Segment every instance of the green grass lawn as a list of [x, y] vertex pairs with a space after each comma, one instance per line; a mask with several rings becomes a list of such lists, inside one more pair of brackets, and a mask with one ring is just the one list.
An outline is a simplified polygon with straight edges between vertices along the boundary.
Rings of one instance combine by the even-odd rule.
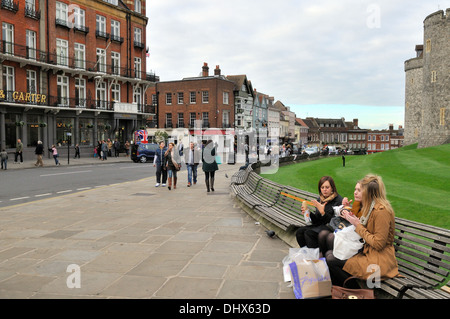
[[342, 167], [342, 160], [340, 156], [326, 158], [280, 167], [277, 173], [263, 175], [264, 177], [280, 184], [288, 185], [311, 192], [318, 193], [318, 180], [325, 175], [332, 176], [335, 181], [338, 192], [344, 197], [353, 198], [353, 192], [356, 182], [369, 173], [380, 175], [385, 183], [388, 197], [394, 209], [396, 216], [407, 219], [448, 229], [450, 225], [450, 144], [422, 149], [417, 149], [417, 144], [398, 149], [364, 156], [346, 156], [346, 167]]

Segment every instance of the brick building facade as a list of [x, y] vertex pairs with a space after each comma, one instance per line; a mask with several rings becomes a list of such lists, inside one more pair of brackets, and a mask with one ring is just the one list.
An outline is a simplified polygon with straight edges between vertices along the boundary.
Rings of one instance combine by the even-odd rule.
[[0, 47], [1, 74], [0, 79], [0, 144], [7, 149], [14, 149], [17, 138], [21, 138], [28, 153], [32, 153], [38, 140], [42, 140], [46, 148], [51, 144], [66, 145], [78, 144], [90, 150], [100, 139], [117, 138], [123, 143], [127, 140], [131, 140], [133, 131], [146, 123], [147, 118], [154, 113], [149, 92], [159, 78], [146, 72], [146, 28], [148, 20], [144, 1], [92, 0], [57, 1], [39, 0], [16, 1], [3, 0], [0, 9], [0, 21], [2, 28]]

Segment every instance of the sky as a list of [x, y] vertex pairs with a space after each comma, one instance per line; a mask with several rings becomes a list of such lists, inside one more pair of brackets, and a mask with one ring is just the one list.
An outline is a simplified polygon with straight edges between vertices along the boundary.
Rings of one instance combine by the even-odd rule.
[[295, 112], [297, 117], [339, 118], [343, 117], [348, 121], [358, 118], [360, 127], [364, 129], [386, 129], [391, 124], [404, 126], [405, 77], [404, 62], [415, 57], [415, 45], [423, 43], [423, 21], [430, 14], [450, 7], [450, 0], [270, 0], [146, 0], [148, 22], [147, 31], [147, 44], [151, 50], [147, 63], [147, 69], [156, 73], [162, 81], [180, 80], [186, 77], [199, 76], [204, 62], [208, 63], [211, 76], [218, 64], [223, 76], [245, 74], [257, 91], [274, 97]]

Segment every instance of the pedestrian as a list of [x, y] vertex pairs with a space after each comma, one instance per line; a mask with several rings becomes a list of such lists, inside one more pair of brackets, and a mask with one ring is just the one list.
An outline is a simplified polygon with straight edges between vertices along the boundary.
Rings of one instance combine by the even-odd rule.
[[172, 178], [173, 180], [173, 188], [176, 189], [177, 179], [177, 172], [180, 170], [181, 166], [181, 159], [178, 152], [175, 147], [173, 143], [169, 143], [169, 146], [165, 153], [165, 166], [167, 170], [168, 180], [168, 189], [171, 190], [172, 182]]
[[107, 146], [107, 152], [108, 152], [107, 156], [111, 157], [112, 155], [111, 151], [112, 149], [113, 144], [111, 140], [108, 137]]
[[[167, 186], [166, 185], [167, 177], [167, 171], [165, 165], [164, 166], [165, 160], [165, 154], [166, 150], [164, 141], [159, 142], [159, 148], [156, 150], [154, 158], [153, 166], [156, 167], [156, 182], [155, 187], [159, 187], [160, 185], [163, 187]], [[161, 179], [162, 176], [162, 180]], [[162, 181], [162, 185], [161, 184]]]
[[115, 155], [116, 158], [119, 157], [120, 146], [120, 142], [116, 139], [114, 143], [114, 147]]
[[79, 144], [76, 144], [75, 147], [75, 154], [74, 158], [80, 158], [80, 151]]
[[126, 157], [129, 157], [129, 154], [130, 144], [127, 140], [125, 143], [125, 147]]
[[17, 142], [16, 147], [15, 158], [14, 163], [18, 163], [18, 157], [20, 157], [20, 164], [24, 163], [23, 162], [23, 142], [22, 144], [21, 139], [18, 139]]
[[101, 150], [103, 155], [102, 157], [102, 161], [107, 159], [109, 152], [110, 152], [109, 147], [106, 141], [104, 140], [102, 141]]
[[60, 166], [60, 163], [58, 159], [59, 156], [56, 146], [53, 144], [51, 149], [48, 150], [51, 152], [52, 152], [53, 157], [55, 161], [55, 165], [58, 166]]
[[97, 148], [97, 154], [99, 158], [99, 160], [102, 160], [103, 156], [102, 155], [102, 141], [98, 141]]
[[180, 138], [178, 146], [179, 156], [183, 156], [184, 148], [184, 146], [182, 142], [181, 137]]
[[212, 141], [213, 140], [208, 140], [203, 150], [202, 155], [202, 169], [205, 173], [205, 181], [207, 189], [207, 192], [214, 191], [215, 171], [219, 169], [215, 158], [216, 154], [216, 150]]
[[6, 151], [4, 150], [6, 149], [2, 149], [1, 153], [0, 151], [1, 168], [2, 169], [7, 170], [7, 165], [8, 155]]
[[342, 157], [343, 167], [345, 167], [345, 156], [343, 153]]
[[201, 155], [199, 150], [195, 148], [194, 142], [190, 142], [190, 146], [188, 151], [186, 151], [184, 155], [185, 157], [185, 161], [187, 169], [188, 177], [188, 183], [187, 187], [189, 187], [194, 184], [194, 186], [197, 182], [197, 170]]
[[42, 141], [38, 141], [37, 144], [35, 151], [36, 156], [37, 158], [37, 162], [36, 160], [35, 166], [37, 167], [41, 166], [41, 167], [45, 166], [43, 164], [43, 159], [42, 161], [44, 150], [43, 146]]

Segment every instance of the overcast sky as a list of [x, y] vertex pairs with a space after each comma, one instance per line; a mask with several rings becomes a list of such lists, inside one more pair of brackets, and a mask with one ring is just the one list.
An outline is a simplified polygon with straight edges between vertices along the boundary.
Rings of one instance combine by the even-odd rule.
[[216, 65], [220, 65], [223, 75], [245, 74], [259, 92], [272, 96], [293, 110], [298, 117], [345, 118], [348, 122], [357, 117], [361, 128], [386, 129], [390, 123], [397, 127], [404, 124], [404, 61], [415, 56], [415, 44], [423, 44], [423, 21], [430, 14], [450, 7], [450, 0], [277, 0], [147, 0], [146, 5], [149, 19], [147, 31], [147, 44], [150, 49], [150, 56], [147, 61], [147, 68], [160, 76], [161, 81], [180, 80], [185, 77], [199, 76], [204, 62], [208, 63], [211, 75]]

